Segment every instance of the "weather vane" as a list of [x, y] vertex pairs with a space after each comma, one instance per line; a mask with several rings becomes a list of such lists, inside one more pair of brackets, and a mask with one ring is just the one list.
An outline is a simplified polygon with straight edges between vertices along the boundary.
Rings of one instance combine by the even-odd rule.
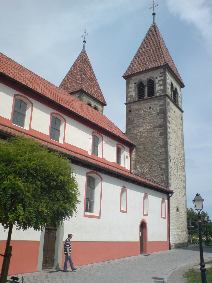
[[152, 13], [153, 19], [153, 23], [155, 23], [155, 19], [156, 13], [155, 12], [155, 8], [159, 6], [159, 4], [154, 2], [156, 1], [154, 0], [153, 1], [153, 5], [149, 8], [154, 12]]
[[83, 39], [83, 50], [85, 50], [86, 40], [86, 36], [87, 38], [88, 34], [85, 28], [84, 34], [81, 36]]

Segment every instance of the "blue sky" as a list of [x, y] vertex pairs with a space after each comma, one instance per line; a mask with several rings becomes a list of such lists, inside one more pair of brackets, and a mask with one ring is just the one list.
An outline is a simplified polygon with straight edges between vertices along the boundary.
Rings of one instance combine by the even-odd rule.
[[[88, 33], [86, 49], [100, 85], [108, 104], [104, 113], [113, 120], [121, 129], [125, 132], [125, 82], [122, 76], [144, 37], [152, 21], [151, 11], [149, 7], [153, 4], [151, 0], [109, 0], [105, 1], [93, 0], [11, 0], [0, 0], [0, 51], [12, 58], [58, 86], [65, 75], [82, 49], [82, 40], [81, 36], [86, 28]], [[185, 139], [186, 168], [188, 207], [192, 207], [192, 199], [198, 191], [205, 200], [204, 207], [212, 218], [212, 98], [212, 92], [208, 84], [212, 81], [212, 72], [211, 68], [212, 56], [212, 0], [158, 0], [157, 16], [156, 21], [168, 48], [177, 66], [186, 86], [183, 91], [184, 127]]]

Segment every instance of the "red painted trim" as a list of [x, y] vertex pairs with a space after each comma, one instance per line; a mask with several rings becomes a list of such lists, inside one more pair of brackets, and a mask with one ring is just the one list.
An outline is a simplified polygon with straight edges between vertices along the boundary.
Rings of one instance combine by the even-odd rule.
[[[10, 263], [9, 274], [16, 274], [32, 272], [36, 272], [37, 270], [38, 259], [40, 242], [38, 241], [17, 240], [13, 240], [11, 241], [12, 249], [12, 255]], [[5, 248], [6, 243], [6, 239], [5, 241], [3, 240], [4, 241], [0, 241], [0, 249], [1, 253], [3, 253]], [[4, 258], [0, 257], [0, 269], [2, 264], [3, 259]]]
[[[33, 108], [33, 104], [28, 97], [25, 96], [21, 94], [14, 94], [13, 96], [12, 109], [10, 117], [11, 123], [12, 121], [12, 120], [15, 104], [15, 100], [19, 98], [23, 100], [23, 101], [27, 103], [27, 107], [30, 103], [31, 107], [30, 105], [30, 110], [31, 114], [30, 112], [29, 123], [29, 129], [31, 129], [32, 117]], [[14, 125], [24, 129], [27, 127], [22, 127], [14, 124]], [[25, 118], [26, 120], [26, 115]]]
[[[102, 194], [102, 180], [103, 180], [101, 176], [98, 172], [94, 171], [90, 171], [86, 173], [85, 191], [84, 196], [84, 217], [90, 218], [94, 218], [99, 219], [101, 218], [101, 210]], [[99, 179], [100, 177], [100, 184], [101, 182], [100, 187], [101, 185], [100, 190], [100, 198], [99, 202], [100, 200], [99, 213], [97, 214], [91, 214], [85, 211], [86, 205], [86, 200], [87, 184], [87, 177], [90, 175], [94, 175], [98, 176]]]
[[[92, 155], [93, 143], [93, 136], [96, 136], [100, 138], [101, 142], [102, 150], [101, 149], [101, 154], [102, 156], [97, 156], [103, 158], [103, 136], [102, 134], [96, 131], [93, 131], [92, 134], [92, 146], [91, 153]], [[98, 155], [99, 153], [99, 148], [98, 150]]]
[[[161, 201], [161, 218], [166, 219], [166, 202], [165, 198], [162, 198]], [[165, 212], [163, 217], [163, 215], [163, 204], [164, 206]]]
[[[112, 242], [100, 241], [99, 242], [95, 241], [94, 242], [88, 241], [72, 241], [72, 254], [73, 260], [75, 265], [78, 266], [112, 260], [123, 258], [125, 257], [136, 256], [140, 254], [140, 241], [130, 242], [120, 242], [116, 241]], [[146, 253], [151, 253], [168, 250], [168, 245], [167, 241], [148, 241], [146, 248]], [[62, 254], [63, 258], [62, 259], [61, 266], [63, 265], [64, 259], [64, 254]]]
[[[52, 116], [56, 117], [60, 117], [58, 118], [63, 121], [64, 124], [63, 129], [63, 140], [62, 142], [64, 145], [65, 141], [65, 136], [66, 132], [65, 134], [66, 128], [66, 120], [60, 113], [56, 112], [52, 112], [50, 113], [50, 117], [49, 132], [49, 136], [50, 138], [51, 128]], [[61, 132], [62, 132], [60, 128], [60, 135], [61, 137]], [[56, 142], [58, 141], [52, 140]], [[60, 141], [57, 143], [61, 143]], [[61, 126], [60, 127], [61, 129]]]
[[[127, 213], [127, 205], [128, 203], [127, 198], [128, 194], [127, 196], [127, 191], [126, 187], [122, 187], [120, 195], [120, 212], [125, 213]], [[124, 209], [126, 210], [122, 209], [122, 197], [125, 192], [126, 194], [126, 204], [125, 205], [126, 209]]]
[[[148, 195], [146, 192], [143, 197], [143, 216], [148, 216], [149, 206], [149, 201]], [[148, 201], [148, 206], [147, 213], [145, 213], [145, 199], [147, 199]]]

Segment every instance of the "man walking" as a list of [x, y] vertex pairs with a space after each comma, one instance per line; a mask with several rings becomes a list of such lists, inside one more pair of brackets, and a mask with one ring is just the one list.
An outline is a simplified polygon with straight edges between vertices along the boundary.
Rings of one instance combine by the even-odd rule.
[[66, 272], [67, 272], [67, 264], [69, 261], [70, 266], [72, 270], [72, 271], [76, 271], [76, 268], [74, 266], [71, 255], [71, 242], [72, 234], [68, 234], [68, 238], [65, 240], [64, 245], [64, 252], [65, 256], [64, 267], [63, 271]]

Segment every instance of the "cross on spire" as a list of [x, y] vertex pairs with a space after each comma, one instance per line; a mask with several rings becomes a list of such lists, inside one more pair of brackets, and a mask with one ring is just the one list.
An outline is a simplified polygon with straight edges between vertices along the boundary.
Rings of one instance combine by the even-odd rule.
[[88, 34], [85, 28], [84, 34], [81, 36], [83, 39], [83, 50], [85, 50], [86, 40], [86, 36], [87, 38]]
[[153, 21], [153, 25], [155, 22], [155, 16], [156, 18], [155, 8], [159, 6], [159, 4], [154, 2], [156, 1], [155, 0], [151, 0], [153, 1], [153, 5], [149, 8], [152, 9], [153, 13], [152, 11]]

